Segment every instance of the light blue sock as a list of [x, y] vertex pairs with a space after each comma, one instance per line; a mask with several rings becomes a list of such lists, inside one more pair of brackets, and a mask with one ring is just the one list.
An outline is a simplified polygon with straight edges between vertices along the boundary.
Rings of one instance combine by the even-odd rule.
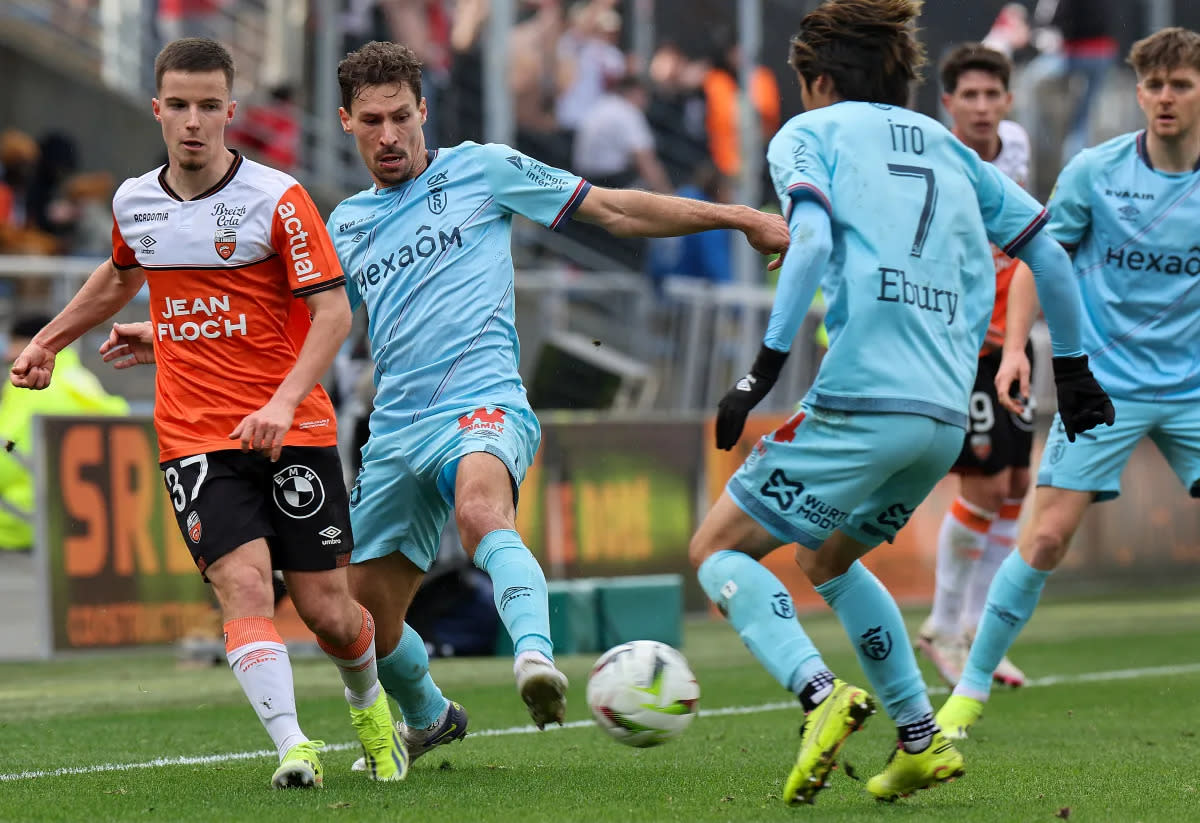
[[816, 587], [829, 606], [834, 610], [855, 647], [856, 652], [873, 690], [879, 697], [890, 718], [899, 726], [918, 723], [933, 711], [899, 610], [892, 596], [876, 577], [859, 562], [855, 562], [845, 573]]
[[420, 729], [425, 728], [436, 722], [447, 705], [447, 701], [429, 674], [429, 658], [424, 642], [417, 632], [405, 623], [401, 638], [395, 649], [384, 658], [377, 661], [379, 681], [387, 693], [395, 699], [403, 715], [404, 721], [409, 727]]
[[492, 580], [495, 603], [501, 618], [513, 642], [515, 655], [527, 651], [538, 651], [553, 660], [553, 648], [550, 633], [547, 587], [544, 575], [537, 561], [523, 543], [517, 532], [512, 530], [496, 530], [484, 535], [474, 554], [474, 564], [487, 573]]
[[1034, 569], [1020, 556], [1020, 552], [1014, 549], [1000, 566], [988, 591], [988, 597], [966, 665], [955, 693], [985, 701], [990, 693], [993, 672], [1033, 613], [1050, 572]]
[[818, 651], [797, 620], [791, 598], [783, 584], [768, 569], [745, 553], [725, 549], [710, 556], [698, 568], [698, 577], [701, 587], [738, 633], [745, 645], [774, 678], [785, 688], [798, 695], [816, 675], [829, 671]]

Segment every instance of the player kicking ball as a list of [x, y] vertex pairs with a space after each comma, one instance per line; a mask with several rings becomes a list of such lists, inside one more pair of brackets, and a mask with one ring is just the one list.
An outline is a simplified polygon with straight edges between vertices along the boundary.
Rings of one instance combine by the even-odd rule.
[[669, 236], [721, 228], [739, 229], [760, 253], [781, 252], [789, 238], [783, 219], [749, 208], [598, 187], [503, 145], [466, 142], [452, 148], [427, 148], [422, 129], [428, 111], [422, 94], [421, 66], [410, 49], [400, 44], [372, 42], [349, 54], [338, 66], [343, 130], [352, 137], [374, 185], [340, 203], [327, 223], [346, 272], [351, 305], [365, 305], [377, 392], [361, 472], [350, 495], [355, 545], [350, 571], [353, 591], [376, 617], [381, 681], [400, 703], [408, 730], [404, 737], [414, 755], [459, 723], [429, 676], [424, 642], [404, 621], [413, 596], [433, 561], [444, 524], [453, 512], [464, 549], [492, 580], [497, 611], [515, 647], [514, 671], [517, 689], [538, 728], [565, 719], [568, 680], [554, 663], [545, 576], [515, 527], [519, 487], [537, 452], [541, 431], [519, 376], [511, 237], [513, 215], [521, 215], [556, 230], [573, 217], [594, 223], [619, 236]]
[[[1200, 251], [1196, 246], [1200, 211], [1200, 33], [1168, 27], [1134, 44], [1128, 59], [1137, 76], [1137, 100], [1146, 118], [1146, 128], [1081, 152], [1062, 170], [1050, 202], [1050, 234], [1074, 254], [1074, 266], [1084, 301], [1083, 346], [1117, 410], [1117, 424], [1070, 443], [1071, 426], [1061, 412], [1051, 427], [1039, 469], [1033, 514], [1014, 552], [1004, 561], [989, 591], [985, 610], [961, 680], [937, 716], [948, 736], [964, 738], [983, 713], [994, 671], [1034, 611], [1048, 576], [1062, 561], [1088, 506], [1120, 495], [1120, 475], [1138, 441], [1149, 436], [1193, 497], [1200, 497], [1200, 371], [1195, 367], [1200, 346]], [[1031, 299], [1011, 324], [997, 382], [1019, 380], [1027, 397], [1028, 365], [1021, 353], [1036, 308]], [[1019, 413], [1020, 402], [1003, 395], [1000, 399]]]
[[805, 16], [790, 48], [806, 112], [790, 120], [770, 142], [767, 159], [792, 237], [761, 352], [750, 371], [721, 399], [716, 422], [717, 447], [733, 448], [749, 412], [775, 383], [818, 284], [826, 295], [830, 348], [799, 411], [783, 427], [759, 440], [694, 535], [689, 551], [702, 587], [771, 675], [798, 698], [805, 713], [797, 759], [783, 789], [785, 803], [811, 803], [825, 784], [842, 744], [876, 709], [869, 692], [835, 677], [799, 624], [784, 585], [757, 560], [781, 544], [797, 542], [796, 561], [839, 618], [877, 697], [897, 727], [898, 743], [883, 771], [869, 779], [866, 790], [879, 800], [891, 800], [964, 774], [963, 757], [939, 729], [897, 604], [880, 582], [858, 559], [895, 535], [959, 455], [967, 422], [965, 411], [994, 298], [995, 275], [988, 241], [1029, 263], [1050, 324], [1061, 415], [1070, 438], [1112, 417], [1108, 398], [1093, 378], [1080, 347], [1080, 298], [1069, 260], [1059, 245], [1040, 233], [1047, 214], [1035, 200], [936, 121], [903, 108], [925, 58], [912, 26], [920, 4], [911, 0], [831, 0]]
[[289, 654], [275, 626], [272, 569], [281, 569], [298, 613], [341, 673], [352, 718], [374, 780], [403, 780], [409, 758], [393, 729], [389, 705], [377, 677], [374, 620], [349, 592], [345, 566], [353, 544], [331, 401], [318, 383], [351, 328], [342, 272], [317, 210], [305, 190], [290, 176], [242, 157], [225, 146], [223, 132], [234, 116], [232, 59], [225, 48], [211, 39], [189, 38], [167, 44], [155, 61], [157, 96], [152, 105], [167, 147], [168, 164], [124, 183], [114, 197], [113, 251], [56, 318], [38, 333], [15, 362], [10, 377], [15, 386], [41, 390], [51, 382], [56, 352], [117, 312], [148, 282], [153, 323], [116, 325], [101, 351], [121, 367], [157, 361], [155, 422], [165, 483], [184, 539], [200, 572], [213, 587], [222, 611], [227, 658], [250, 703], [274, 743], [281, 763], [271, 778], [276, 788], [322, 786], [321, 742], [310, 740], [299, 727]]

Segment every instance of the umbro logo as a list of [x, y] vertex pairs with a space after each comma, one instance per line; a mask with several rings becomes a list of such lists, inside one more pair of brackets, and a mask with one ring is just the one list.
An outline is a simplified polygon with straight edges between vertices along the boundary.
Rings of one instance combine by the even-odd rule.
[[155, 245], [157, 241], [152, 236], [146, 235], [141, 238], [140, 243], [144, 248], [150, 248]]
[[736, 385], [736, 389], [739, 391], [748, 392], [752, 390], [756, 379], [748, 375], [741, 378]]
[[366, 232], [359, 231], [351, 238], [351, 242], [358, 243], [366, 237]]
[[318, 532], [319, 535], [331, 539], [338, 537], [342, 532], [342, 530], [334, 526], [330, 526]]

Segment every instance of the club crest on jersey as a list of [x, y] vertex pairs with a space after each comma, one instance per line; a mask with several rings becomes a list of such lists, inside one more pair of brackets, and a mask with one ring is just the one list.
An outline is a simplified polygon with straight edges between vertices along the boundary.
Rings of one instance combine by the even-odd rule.
[[458, 429], [462, 434], [481, 435], [488, 437], [495, 437], [503, 433], [504, 427], [505, 410], [497, 408], [489, 410], [485, 407], [480, 407], [469, 413], [460, 417], [457, 422]]
[[186, 523], [188, 530], [188, 537], [194, 544], [198, 543], [202, 534], [202, 526], [200, 518], [197, 512], [193, 511], [187, 515]]
[[231, 228], [225, 228], [216, 230], [214, 238], [214, 247], [218, 255], [224, 260], [230, 259], [236, 250], [237, 240], [236, 232]]
[[439, 187], [430, 190], [427, 196], [427, 205], [430, 211], [434, 214], [441, 214], [445, 209], [448, 202], [448, 198], [444, 190]]
[[295, 519], [306, 519], [321, 509], [325, 499], [323, 486], [319, 477], [312, 469], [301, 465], [291, 465], [276, 473], [273, 478], [274, 499], [277, 506], [284, 514]]

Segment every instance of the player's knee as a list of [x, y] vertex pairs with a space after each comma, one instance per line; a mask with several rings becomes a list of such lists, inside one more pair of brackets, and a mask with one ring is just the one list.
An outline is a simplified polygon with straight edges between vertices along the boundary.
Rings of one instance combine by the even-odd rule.
[[986, 512], [997, 513], [1003, 505], [1005, 500], [1009, 496], [1010, 484], [1008, 473], [1001, 473], [993, 476], [971, 478], [963, 482], [962, 496], [970, 503]]
[[355, 602], [347, 598], [329, 596], [310, 598], [296, 604], [297, 612], [310, 631], [327, 644], [338, 647], [344, 647], [353, 644], [358, 637], [362, 626], [362, 613]]
[[261, 569], [251, 565], [233, 563], [232, 565], [224, 565], [217, 571], [215, 566], [209, 573], [209, 578], [224, 612], [228, 615], [244, 616], [249, 615], [269, 615], [273, 613], [274, 591], [270, 575], [264, 575]]
[[486, 500], [476, 498], [456, 501], [455, 512], [456, 523], [463, 546], [472, 552], [486, 534], [499, 529], [513, 529], [515, 525], [510, 517]]
[[1069, 543], [1069, 537], [1060, 530], [1052, 527], [1040, 526], [1034, 529], [1032, 538], [1028, 547], [1023, 547], [1023, 555], [1028, 563], [1035, 568], [1045, 570], [1056, 569], [1064, 557]]

